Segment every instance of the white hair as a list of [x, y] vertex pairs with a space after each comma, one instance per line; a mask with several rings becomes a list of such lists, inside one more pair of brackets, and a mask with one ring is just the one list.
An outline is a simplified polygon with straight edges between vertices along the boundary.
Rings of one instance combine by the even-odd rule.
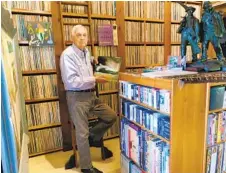
[[75, 33], [76, 33], [79, 28], [83, 28], [87, 31], [86, 27], [85, 27], [82, 25], [76, 25], [72, 28], [71, 33], [72, 38], [73, 37]]

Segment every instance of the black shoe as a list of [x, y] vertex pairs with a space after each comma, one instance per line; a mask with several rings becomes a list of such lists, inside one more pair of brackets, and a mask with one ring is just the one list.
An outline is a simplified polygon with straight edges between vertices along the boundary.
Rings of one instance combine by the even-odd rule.
[[90, 147], [95, 147], [99, 148], [103, 146], [103, 139], [102, 139], [99, 141], [94, 141], [90, 136], [89, 139], [89, 143]]
[[69, 159], [65, 165], [65, 169], [71, 169], [75, 167], [76, 167], [75, 162], [75, 155], [73, 155], [75, 154], [71, 155]]
[[104, 173], [96, 168], [92, 167], [91, 169], [81, 169], [81, 172], [84, 173]]
[[103, 147], [102, 152], [102, 157], [103, 161], [105, 159], [107, 159], [113, 156], [112, 150], [111, 152], [107, 147]]

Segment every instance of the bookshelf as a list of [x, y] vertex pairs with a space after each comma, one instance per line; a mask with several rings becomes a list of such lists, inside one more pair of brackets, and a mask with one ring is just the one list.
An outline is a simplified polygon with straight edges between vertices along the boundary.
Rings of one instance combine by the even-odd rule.
[[[140, 74], [120, 73], [120, 99], [121, 131], [120, 140], [122, 153], [121, 156], [122, 157], [121, 166], [122, 170], [128, 168], [130, 164], [135, 166], [141, 172], [148, 172], [142, 159], [146, 155], [148, 155], [147, 150], [143, 153], [143, 148], [148, 145], [146, 141], [150, 138], [143, 138], [142, 134], [149, 134], [160, 140], [163, 146], [169, 145], [169, 160], [164, 164], [159, 160], [157, 160], [155, 170], [160, 169], [159, 165], [162, 165], [169, 164], [168, 171], [161, 171], [164, 172], [176, 173], [178, 172], [185, 173], [189, 172], [204, 173], [208, 170], [214, 168], [218, 169], [222, 166], [221, 172], [226, 171], [226, 163], [223, 159], [223, 155], [226, 155], [226, 150], [224, 150], [226, 135], [222, 135], [225, 131], [225, 119], [221, 118], [214, 121], [217, 135], [219, 137], [219, 124], [223, 124], [222, 128], [224, 129], [221, 133], [222, 138], [214, 141], [212, 145], [207, 145], [207, 139], [210, 139], [209, 128], [209, 118], [210, 114], [216, 113], [216, 117], [224, 113], [226, 116], [225, 107], [209, 110], [210, 100], [210, 91], [212, 87], [224, 86], [224, 100], [226, 97], [226, 82], [208, 83], [185, 83], [182, 87], [178, 85], [179, 79], [151, 78], [145, 77]], [[161, 114], [157, 119], [159, 124], [162, 115], [169, 117], [170, 121], [170, 138], [166, 139], [164, 135], [159, 135], [160, 129], [157, 133], [144, 122], [147, 121], [148, 114], [140, 113], [130, 110], [135, 110], [138, 109], [144, 112], [149, 110], [155, 118], [157, 112]], [[170, 111], [167, 115], [166, 111], [161, 110], [161, 106], [157, 110], [148, 104], [152, 104], [149, 102], [150, 95], [146, 95], [152, 90], [143, 89], [146, 87], [161, 90], [167, 90], [170, 94]], [[137, 129], [141, 130], [135, 138], [134, 136], [134, 131], [130, 129]], [[137, 85], [144, 87], [138, 91], [143, 91], [143, 94], [137, 91]], [[163, 153], [164, 149], [160, 152], [166, 161], [167, 156]], [[136, 146], [137, 139], [139, 139], [140, 147]], [[128, 134], [132, 136], [126, 136], [126, 132], [129, 128]], [[143, 100], [137, 99], [138, 94]], [[150, 119], [151, 123], [156, 121], [156, 120]], [[135, 94], [128, 94], [129, 91]], [[133, 147], [129, 145], [133, 143]], [[153, 151], [149, 147], [150, 152]], [[124, 149], [126, 145], [128, 148]], [[147, 158], [146, 163], [149, 161]], [[158, 150], [154, 150], [158, 153]], [[166, 170], [163, 167], [161, 169]]]
[[22, 79], [24, 92], [26, 116], [28, 125], [28, 133], [30, 140], [28, 148], [30, 157], [55, 151], [58, 151], [62, 149], [62, 141], [61, 126], [59, 108], [59, 100], [57, 84], [57, 73], [56, 68], [54, 46], [30, 47], [27, 40], [25, 32], [22, 28], [27, 26], [27, 21], [40, 22], [52, 22], [51, 4], [50, 2], [27, 2], [23, 1], [19, 2], [13, 1], [11, 8], [12, 8], [13, 20], [17, 27], [19, 50], [19, 58], [22, 71], [21, 72], [23, 77]]
[[[171, 2], [117, 2], [116, 7], [117, 15], [121, 15], [117, 22], [119, 26], [118, 32], [119, 38], [120, 48], [119, 52], [123, 59], [122, 67], [122, 71], [139, 71], [146, 67], [166, 64], [168, 55], [170, 55], [170, 39], [168, 36], [170, 25], [170, 8]], [[139, 27], [143, 31], [145, 31], [142, 37], [143, 40], [132, 39], [129, 35], [139, 35]], [[156, 9], [152, 12], [151, 12], [152, 7]], [[153, 57], [161, 57], [160, 60]], [[151, 37], [150, 33], [155, 35]], [[133, 27], [133, 31], [129, 31], [132, 29]], [[159, 29], [162, 32], [158, 32]], [[127, 7], [130, 5], [131, 8]], [[143, 10], [142, 14], [140, 12]], [[128, 59], [133, 59], [132, 61]], [[153, 34], [156, 32], [157, 34]]]

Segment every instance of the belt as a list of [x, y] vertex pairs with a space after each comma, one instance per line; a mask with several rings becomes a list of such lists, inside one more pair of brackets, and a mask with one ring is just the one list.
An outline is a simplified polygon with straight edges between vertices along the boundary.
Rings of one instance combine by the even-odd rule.
[[81, 90], [67, 90], [70, 92], [92, 92], [96, 91], [95, 88], [91, 88], [93, 89]]

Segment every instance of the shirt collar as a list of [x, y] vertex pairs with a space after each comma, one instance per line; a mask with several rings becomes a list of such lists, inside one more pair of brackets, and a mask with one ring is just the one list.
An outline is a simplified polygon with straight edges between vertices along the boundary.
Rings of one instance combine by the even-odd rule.
[[73, 44], [72, 43], [72, 47], [76, 54], [80, 56], [78, 57], [84, 57], [84, 51], [85, 53], [86, 55], [88, 51], [86, 47], [84, 50], [79, 49], [78, 47]]

